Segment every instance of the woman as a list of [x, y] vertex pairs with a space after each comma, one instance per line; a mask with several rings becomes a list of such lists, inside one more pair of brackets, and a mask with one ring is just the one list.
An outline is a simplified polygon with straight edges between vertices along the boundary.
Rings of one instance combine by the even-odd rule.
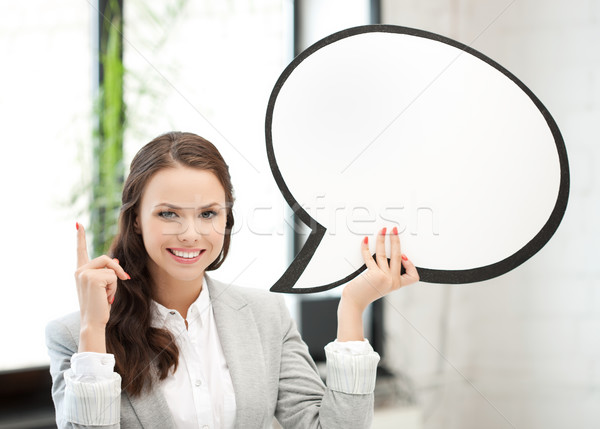
[[[363, 337], [362, 312], [371, 302], [396, 289], [419, 280], [415, 267], [402, 253], [396, 227], [392, 230], [390, 262], [385, 256], [385, 227], [377, 237], [376, 262], [370, 255], [367, 238], [362, 241], [361, 250], [368, 269], [345, 286], [339, 305], [337, 340], [326, 347], [328, 374], [325, 388], [280, 295], [225, 284], [209, 278], [205, 273], [219, 267], [227, 256], [233, 224], [233, 192], [227, 165], [211, 142], [193, 134], [172, 132], [159, 137], [142, 148], [134, 158], [124, 187], [118, 233], [109, 253], [91, 260], [87, 256], [84, 226], [77, 224], [77, 269], [75, 273], [80, 311], [50, 323], [46, 331], [57, 423], [60, 428], [100, 426], [118, 428], [268, 428], [275, 416], [284, 428], [368, 428], [372, 417], [375, 373], [379, 357]], [[401, 275], [402, 264], [407, 272]]]

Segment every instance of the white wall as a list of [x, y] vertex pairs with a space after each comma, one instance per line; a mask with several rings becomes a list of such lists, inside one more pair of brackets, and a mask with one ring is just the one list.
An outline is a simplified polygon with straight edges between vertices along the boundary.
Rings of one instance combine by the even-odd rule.
[[88, 148], [91, 142], [91, 85], [90, 8], [87, 2], [64, 0], [53, 2], [34, 0], [26, 2], [1, 2], [0, 18], [0, 115], [2, 152], [0, 156], [0, 192], [3, 203], [0, 213], [1, 234], [0, 258], [2, 301], [0, 315], [0, 336], [4, 353], [0, 353], [0, 371], [9, 369], [46, 364], [48, 360], [44, 337], [44, 327], [47, 322], [77, 307], [77, 298], [74, 286], [76, 221], [87, 222], [87, 216], [80, 213], [86, 201], [82, 197], [77, 205], [69, 201], [76, 194], [82, 195], [82, 164], [89, 159]]
[[566, 144], [571, 170], [571, 194], [566, 214], [556, 234], [542, 250], [522, 266], [500, 278], [472, 285], [450, 286], [418, 284], [389, 297], [386, 304], [388, 343], [387, 364], [412, 377], [424, 416], [424, 428], [464, 429], [527, 428], [600, 428], [600, 266], [598, 262], [600, 187], [600, 176], [594, 171], [600, 160], [600, 48], [600, 0], [543, 0], [501, 1], [451, 0], [443, 1], [383, 0], [383, 23], [423, 29], [444, 35], [471, 46], [503, 65], [529, 87], [547, 107], [559, 126]]

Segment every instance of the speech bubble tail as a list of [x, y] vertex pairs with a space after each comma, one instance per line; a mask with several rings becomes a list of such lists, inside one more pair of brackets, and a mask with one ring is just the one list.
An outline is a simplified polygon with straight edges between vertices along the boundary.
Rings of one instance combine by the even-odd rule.
[[316, 293], [326, 291], [345, 284], [354, 278], [366, 269], [366, 265], [363, 265], [345, 277], [327, 284], [312, 286], [294, 287], [306, 269], [322, 241], [327, 229], [313, 219], [309, 218], [313, 220], [312, 225], [314, 225], [308, 238], [298, 254], [285, 272], [270, 289], [271, 292], [283, 293], [304, 294]]
[[[310, 262], [323, 238], [326, 232], [326, 228], [311, 218], [312, 222], [310, 221], [311, 231], [306, 241], [290, 265], [284, 273], [270, 289], [271, 292], [288, 293], [297, 293], [293, 286], [294, 286]], [[300, 220], [304, 216], [299, 216]], [[308, 215], [305, 211], [304, 215]]]

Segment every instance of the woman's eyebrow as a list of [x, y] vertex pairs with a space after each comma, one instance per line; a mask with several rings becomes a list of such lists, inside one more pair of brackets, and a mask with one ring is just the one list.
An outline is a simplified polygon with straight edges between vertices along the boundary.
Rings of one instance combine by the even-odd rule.
[[[166, 207], [177, 210], [186, 209], [195, 209], [194, 207], [181, 207], [168, 203], [160, 203], [156, 205], [155, 204], [154, 208], [161, 207]], [[196, 209], [200, 210], [201, 210], [217, 206], [220, 207], [222, 205], [216, 202], [212, 202], [212, 203], [202, 206], [201, 206]]]

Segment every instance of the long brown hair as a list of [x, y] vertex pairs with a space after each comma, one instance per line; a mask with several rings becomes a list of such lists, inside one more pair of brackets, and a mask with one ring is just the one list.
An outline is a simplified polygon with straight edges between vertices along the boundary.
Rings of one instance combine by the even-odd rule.
[[172, 335], [168, 330], [150, 327], [152, 315], [151, 311], [153, 282], [148, 269], [148, 256], [141, 235], [135, 232], [134, 223], [146, 184], [159, 170], [181, 166], [209, 170], [218, 178], [225, 192], [227, 215], [223, 248], [217, 258], [207, 267], [207, 271], [216, 269], [222, 264], [228, 253], [234, 220], [232, 210], [234, 198], [228, 166], [214, 145], [201, 137], [191, 133], [171, 132], [156, 138], [141, 148], [132, 161], [129, 174], [124, 184], [118, 234], [113, 241], [109, 252], [131, 276], [131, 280], [124, 281], [118, 280], [118, 286], [106, 331], [107, 352], [115, 354], [115, 370], [121, 375], [123, 388], [131, 395], [139, 395], [143, 389], [151, 387], [155, 369], [160, 380], [166, 378], [171, 367], [176, 371], [179, 355], [179, 351]]

